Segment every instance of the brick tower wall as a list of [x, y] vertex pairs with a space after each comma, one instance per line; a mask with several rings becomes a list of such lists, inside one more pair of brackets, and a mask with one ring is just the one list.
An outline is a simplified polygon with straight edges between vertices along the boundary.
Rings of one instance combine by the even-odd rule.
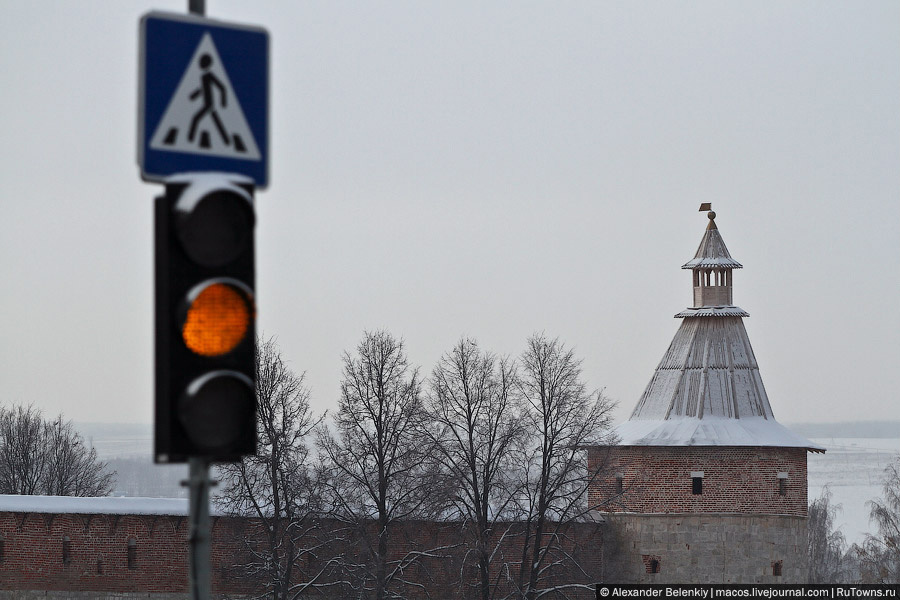
[[[594, 465], [603, 460], [609, 460], [608, 477], [598, 482], [589, 492], [591, 503], [602, 504], [603, 511], [645, 513], [729, 513], [786, 515], [806, 517], [808, 509], [806, 451], [802, 448], [686, 446], [626, 446], [591, 450], [589, 462]], [[702, 494], [692, 494], [693, 475], [703, 472]], [[622, 476], [622, 493], [618, 492], [617, 474]], [[783, 496], [779, 475], [786, 476]]]
[[[593, 449], [588, 458], [594, 466], [608, 460], [608, 475], [589, 490], [589, 499], [607, 513], [610, 528], [606, 537], [604, 576], [608, 582], [675, 583], [806, 583], [807, 511], [808, 507], [806, 449], [800, 448], [752, 447], [648, 446], [625, 446]], [[696, 495], [694, 477], [703, 478]]]
[[[603, 581], [614, 583], [807, 583], [807, 518], [791, 516], [736, 514], [678, 515], [668, 514], [643, 515], [616, 513], [608, 517], [608, 533], [604, 540]], [[657, 560], [655, 573], [651, 572], [651, 560]]]

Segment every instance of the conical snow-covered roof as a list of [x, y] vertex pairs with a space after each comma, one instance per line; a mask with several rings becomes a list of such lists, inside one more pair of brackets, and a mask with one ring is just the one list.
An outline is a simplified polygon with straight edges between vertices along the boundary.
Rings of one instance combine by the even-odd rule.
[[709, 211], [710, 220], [694, 258], [682, 266], [682, 269], [709, 268], [742, 268], [741, 264], [732, 258], [721, 236], [715, 223], [715, 212]]
[[[622, 445], [680, 446], [684, 445], [801, 447], [818, 452], [825, 449], [789, 431], [775, 420], [743, 321], [747, 313], [734, 305], [706, 306], [701, 304], [675, 315], [685, 317], [628, 421], [616, 428]], [[710, 222], [694, 260], [684, 268], [702, 269], [708, 267], [728, 269], [742, 267], [730, 256], [713, 220], [716, 214], [710, 213]], [[731, 277], [706, 280], [695, 276], [695, 299], [699, 288], [705, 294], [715, 287], [727, 289], [730, 298]]]
[[698, 317], [684, 320], [632, 414], [631, 419], [665, 419], [682, 417], [701, 418], [715, 417], [736, 418], [756, 417], [774, 418], [759, 372], [759, 368], [741, 317]]

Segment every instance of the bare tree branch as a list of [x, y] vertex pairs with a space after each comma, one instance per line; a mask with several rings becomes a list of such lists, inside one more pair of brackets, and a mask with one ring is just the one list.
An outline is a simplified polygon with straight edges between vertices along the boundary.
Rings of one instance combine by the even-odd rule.
[[365, 332], [354, 357], [345, 352], [343, 378], [338, 410], [334, 418], [334, 432], [325, 427], [319, 427], [318, 444], [330, 460], [329, 485], [329, 506], [334, 516], [355, 528], [365, 546], [358, 559], [347, 558], [346, 569], [357, 571], [357, 590], [371, 590], [377, 600], [393, 597], [392, 585], [404, 583], [397, 568], [405, 563], [391, 558], [392, 542], [391, 530], [395, 522], [429, 514], [429, 502], [433, 495], [435, 478], [429, 473], [427, 457], [430, 453], [429, 439], [426, 435], [427, 416], [421, 397], [421, 384], [416, 370], [409, 367], [402, 343], [385, 331]]
[[830, 491], [826, 486], [820, 496], [809, 505], [808, 516], [808, 582], [817, 584], [832, 583], [843, 583], [847, 581], [846, 565], [844, 564], [845, 542], [843, 534], [834, 528], [835, 515], [841, 506], [832, 504]]
[[[516, 504], [524, 529], [521, 565], [516, 583], [521, 597], [531, 600], [540, 596], [540, 590], [547, 588], [550, 574], [558, 569], [544, 569], [545, 565], [560, 553], [562, 535], [568, 525], [587, 516], [595, 507], [588, 505], [587, 489], [608, 466], [600, 462], [588, 469], [585, 453], [587, 447], [609, 445], [615, 441], [611, 432], [611, 414], [614, 404], [600, 392], [589, 394], [581, 378], [580, 361], [557, 339], [548, 339], [541, 333], [530, 338], [522, 357], [518, 388], [529, 435], [523, 442], [518, 455], [522, 481]], [[571, 569], [580, 570], [577, 564], [570, 564]], [[553, 588], [561, 592], [560, 585]]]
[[214, 501], [225, 511], [236, 516], [251, 517], [255, 526], [252, 535], [245, 536], [244, 559], [238, 566], [243, 573], [259, 581], [265, 597], [281, 600], [298, 597], [304, 591], [320, 584], [323, 573], [331, 566], [329, 560], [316, 568], [308, 568], [308, 556], [319, 551], [326, 545], [318, 539], [319, 525], [318, 516], [321, 510], [319, 488], [306, 439], [323, 418], [314, 416], [310, 408], [309, 391], [304, 382], [304, 374], [297, 375], [285, 364], [274, 339], [257, 343], [257, 419], [258, 451], [256, 455], [245, 457], [241, 462], [222, 465], [218, 470], [224, 486]]
[[460, 340], [453, 349], [442, 357], [432, 373], [429, 408], [434, 426], [432, 433], [436, 452], [433, 456], [446, 480], [443, 487], [447, 490], [445, 512], [462, 523], [462, 534], [466, 535], [467, 555], [472, 556], [477, 566], [478, 596], [483, 600], [494, 599], [502, 592], [491, 574], [498, 548], [506, 537], [493, 535], [498, 521], [507, 515], [507, 509], [515, 494], [515, 484], [510, 476], [514, 444], [525, 435], [514, 403], [515, 367], [512, 362], [481, 351], [474, 340]]
[[70, 421], [64, 421], [61, 415], [50, 421], [45, 420], [40, 411], [32, 407], [17, 406], [12, 408], [0, 407], [0, 494], [79, 496], [106, 496], [112, 491], [115, 472], [109, 472], [107, 463], [100, 461], [94, 448], [88, 448]]
[[878, 525], [879, 536], [868, 536], [862, 547], [855, 547], [860, 561], [861, 577], [863, 583], [900, 584], [900, 455], [885, 468], [885, 478], [883, 486], [883, 497], [869, 502], [870, 519]]

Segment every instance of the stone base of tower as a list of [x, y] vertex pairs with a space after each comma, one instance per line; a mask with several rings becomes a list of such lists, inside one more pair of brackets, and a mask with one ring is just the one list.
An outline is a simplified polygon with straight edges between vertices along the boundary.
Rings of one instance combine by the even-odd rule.
[[604, 537], [603, 582], [614, 583], [807, 583], [807, 517], [741, 514], [604, 514], [608, 524], [607, 533]]

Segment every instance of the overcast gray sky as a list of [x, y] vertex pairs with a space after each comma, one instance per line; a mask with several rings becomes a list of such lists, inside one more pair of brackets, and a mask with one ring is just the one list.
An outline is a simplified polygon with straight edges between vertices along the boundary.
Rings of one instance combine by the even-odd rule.
[[[496, 353], [517, 355], [535, 330], [559, 337], [582, 358], [585, 380], [619, 402], [618, 418], [627, 418], [681, 322], [671, 317], [692, 302], [690, 274], [679, 267], [693, 256], [707, 221], [698, 204], [712, 201], [725, 242], [745, 268], [734, 275], [734, 302], [752, 315], [745, 320], [775, 415], [785, 422], [900, 418], [900, 9], [897, 1], [612, 2], [344, 1], [266, 2], [207, 0], [208, 16], [265, 26], [271, 32], [271, 185], [258, 196], [257, 265], [260, 331], [278, 338], [285, 357], [308, 378], [317, 410], [336, 405], [343, 350], [353, 350], [365, 329], [385, 328], [405, 339], [410, 360], [425, 372], [464, 334]], [[0, 403], [26, 402], [80, 421], [152, 422], [152, 199], [161, 186], [140, 182], [136, 159], [138, 19], [151, 8], [186, 13], [187, 0], [5, 2], [0, 27], [0, 198], [4, 223], [0, 244]]]

